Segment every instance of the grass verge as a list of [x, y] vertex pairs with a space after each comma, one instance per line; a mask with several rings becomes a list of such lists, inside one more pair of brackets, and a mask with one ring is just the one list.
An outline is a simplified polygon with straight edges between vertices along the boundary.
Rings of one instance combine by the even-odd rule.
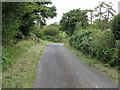
[[104, 64], [102, 63], [98, 60], [97, 60], [85, 55], [81, 52], [80, 51], [73, 48], [69, 45], [67, 44], [65, 44], [71, 51], [83, 61], [88, 65], [94, 68], [95, 68], [100, 71], [103, 72], [103, 73], [114, 81], [118, 83], [118, 69], [114, 67], [110, 67], [108, 64]]
[[43, 48], [44, 50], [44, 45], [40, 44], [36, 44], [34, 45], [28, 49], [28, 50], [21, 54], [20, 53], [18, 57], [17, 55], [16, 63], [12, 64], [12, 68], [10, 68], [6, 70], [2, 73], [3, 79], [2, 79], [3, 81], [2, 88], [32, 88], [32, 85], [35, 79], [36, 75], [36, 68], [37, 64], [40, 59], [40, 57], [42, 54]]
[[13, 45], [13, 46], [8, 45], [8, 46], [2, 48], [2, 70], [3, 72], [7, 69], [11, 67], [12, 69], [12, 64], [16, 63], [16, 61], [19, 55], [23, 53], [29, 49], [31, 47], [36, 44], [36, 42], [29, 40], [25, 40], [18, 42], [18, 43]]

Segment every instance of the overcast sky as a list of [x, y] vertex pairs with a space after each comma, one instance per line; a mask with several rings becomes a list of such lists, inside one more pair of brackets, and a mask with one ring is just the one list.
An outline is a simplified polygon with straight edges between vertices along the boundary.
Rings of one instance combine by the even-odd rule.
[[118, 13], [118, 3], [120, 0], [51, 0], [53, 4], [51, 5], [54, 5], [57, 9], [57, 17], [56, 17], [52, 19], [47, 20], [47, 24], [51, 24], [55, 22], [59, 22], [60, 21], [63, 14], [64, 13], [68, 12], [73, 9], [77, 9], [80, 8], [83, 10], [88, 9], [95, 9], [93, 8], [99, 4], [97, 3], [103, 1], [108, 2], [112, 2], [113, 4], [114, 11], [115, 9]]

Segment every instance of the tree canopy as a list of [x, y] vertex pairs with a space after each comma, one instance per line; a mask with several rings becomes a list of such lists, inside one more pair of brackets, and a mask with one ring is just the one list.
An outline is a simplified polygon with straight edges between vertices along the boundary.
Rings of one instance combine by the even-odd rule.
[[46, 19], [48, 18], [52, 18], [57, 15], [56, 11], [56, 7], [54, 6], [48, 6], [48, 5], [53, 3], [49, 2], [25, 2], [27, 3], [21, 2], [3, 2], [2, 5], [2, 30], [3, 28], [2, 32], [3, 40], [2, 38], [3, 44], [7, 43], [16, 42], [17, 40], [22, 38], [23, 36], [26, 37], [29, 35], [30, 29], [30, 28], [34, 23], [35, 22], [39, 23], [41, 25], [46, 25]]
[[60, 22], [61, 28], [61, 30], [65, 31], [68, 35], [72, 35], [75, 31], [76, 24], [79, 23], [82, 25], [80, 26], [84, 28], [88, 26], [88, 19], [86, 14], [88, 13], [84, 10], [76, 9], [74, 9], [72, 10], [67, 13], [63, 14], [62, 18]]

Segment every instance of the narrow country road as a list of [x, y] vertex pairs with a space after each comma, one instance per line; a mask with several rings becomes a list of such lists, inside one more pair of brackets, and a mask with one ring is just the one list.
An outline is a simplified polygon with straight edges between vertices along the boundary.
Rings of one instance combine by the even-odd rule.
[[38, 65], [37, 68], [37, 74], [36, 79], [33, 85], [33, 88], [118, 88], [117, 84], [112, 81], [108, 78], [102, 73], [88, 66], [83, 62], [81, 61], [74, 55], [62, 44], [48, 44], [45, 48], [44, 53], [43, 51], [42, 59]]

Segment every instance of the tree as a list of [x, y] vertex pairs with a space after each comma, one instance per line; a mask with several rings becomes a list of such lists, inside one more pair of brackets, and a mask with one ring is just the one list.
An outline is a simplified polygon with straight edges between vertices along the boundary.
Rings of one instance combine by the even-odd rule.
[[50, 7], [47, 7], [46, 4], [51, 4], [51, 2], [39, 2], [35, 3], [31, 3], [26, 6], [33, 7], [33, 10], [30, 12], [25, 13], [25, 14], [22, 18], [23, 21], [20, 27], [21, 32], [22, 30], [23, 35], [28, 36], [30, 31], [30, 25], [31, 27], [34, 23], [32, 22], [35, 21], [39, 23], [41, 25], [46, 25], [46, 20], [44, 19], [50, 18], [54, 18], [52, 17], [56, 16], [56, 8], [54, 6]]
[[105, 8], [105, 2], [99, 2], [100, 4], [99, 5], [95, 7], [95, 11], [99, 13], [95, 14], [96, 17], [99, 17], [99, 28], [101, 28], [101, 22], [100, 22], [103, 16], [104, 12], [103, 13], [102, 9]]
[[112, 8], [112, 2], [107, 3], [109, 4], [105, 3], [106, 7], [106, 9], [105, 13], [107, 16], [107, 23], [109, 21], [110, 17], [110, 15], [113, 16], [115, 15], [113, 14], [117, 12]]
[[90, 23], [93, 24], [93, 20], [94, 14], [93, 15], [94, 10], [89, 9], [91, 10], [87, 10], [85, 11], [90, 12]]
[[15, 37], [17, 33], [20, 33], [18, 29], [19, 27], [19, 23], [20, 25], [21, 19], [19, 18], [21, 18], [24, 12], [22, 11], [24, 11], [24, 7], [23, 3], [18, 3], [20, 2], [15, 3], [17, 2], [11, 3], [7, 2], [3, 2], [2, 5], [2, 44], [6, 44], [15, 42]]
[[38, 22], [39, 23], [41, 24], [39, 25], [46, 25], [46, 19], [49, 18], [54, 18], [52, 17], [56, 16], [56, 8], [53, 6], [48, 6], [48, 4], [53, 4], [50, 2], [25, 2], [27, 3], [19, 2], [3, 2], [2, 5], [2, 33], [3, 39], [2, 37], [3, 44], [8, 43], [16, 42], [17, 40], [22, 38], [23, 34], [26, 38], [29, 34], [30, 32], [30, 28], [33, 24], [34, 26], [34, 21]]
[[[112, 2], [110, 2], [107, 4], [106, 2], [105, 5], [106, 5], [106, 11], [105, 11], [105, 15], [104, 14], [105, 18], [104, 19], [105, 19], [106, 28], [108, 28], [108, 23], [109, 23], [110, 19], [112, 17], [114, 16], [114, 13], [116, 13], [116, 11], [112, 8]], [[110, 16], [112, 16], [110, 17]]]
[[76, 25], [78, 23], [80, 23], [81, 27], [86, 28], [88, 25], [88, 19], [86, 14], [88, 13], [84, 10], [76, 9], [72, 9], [74, 10], [71, 10], [67, 13], [63, 14], [62, 18], [60, 22], [61, 27], [60, 30], [64, 31], [69, 35], [70, 35], [74, 34]]
[[105, 2], [100, 2], [100, 4], [99, 5], [95, 7], [95, 11], [97, 11], [97, 14], [94, 16], [99, 17], [99, 28], [103, 30], [107, 28], [108, 28], [108, 23], [110, 19], [110, 16], [113, 17], [115, 12], [116, 12], [112, 7], [112, 2], [107, 3]]
[[94, 10], [90, 10], [88, 11], [92, 14], [89, 15], [91, 15], [90, 19], [91, 17], [90, 21], [92, 25], [93, 21], [93, 14]]

